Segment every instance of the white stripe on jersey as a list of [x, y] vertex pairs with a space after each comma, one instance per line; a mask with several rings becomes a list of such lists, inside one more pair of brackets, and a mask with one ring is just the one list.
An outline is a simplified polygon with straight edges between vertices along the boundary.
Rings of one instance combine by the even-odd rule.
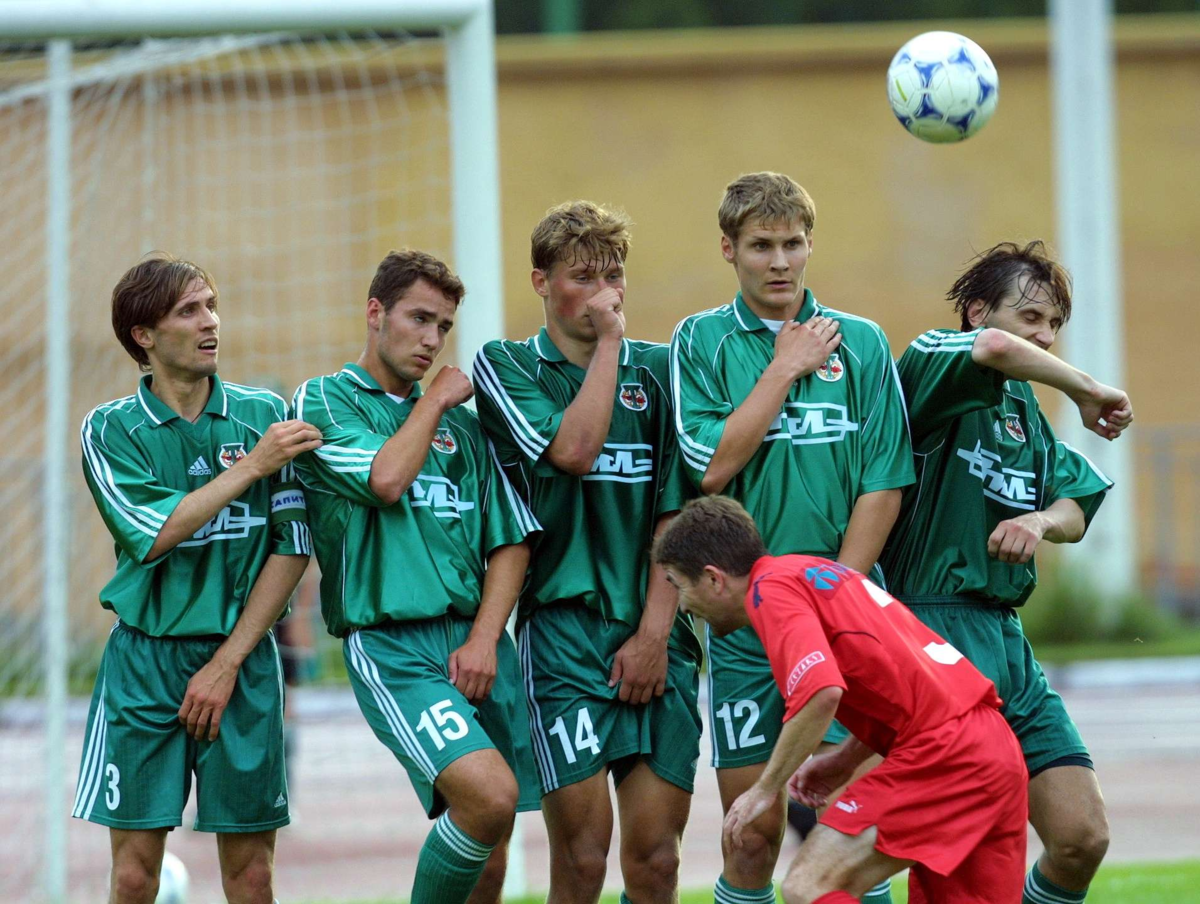
[[507, 423], [513, 438], [526, 454], [534, 461], [538, 460], [550, 443], [536, 431], [508, 394], [482, 349], [475, 358], [473, 373], [480, 386], [496, 405]]

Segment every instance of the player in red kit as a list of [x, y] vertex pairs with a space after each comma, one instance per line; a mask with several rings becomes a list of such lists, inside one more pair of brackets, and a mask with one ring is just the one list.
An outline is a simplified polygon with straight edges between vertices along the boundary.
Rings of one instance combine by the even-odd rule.
[[[999, 712], [1001, 702], [991, 681], [892, 597], [858, 572], [816, 556], [768, 556], [752, 519], [737, 502], [721, 496], [689, 502], [655, 544], [654, 555], [680, 593], [680, 605], [705, 619], [719, 635], [751, 624], [765, 647], [776, 683], [785, 700], [784, 727], [761, 778], [733, 804], [726, 817], [723, 845], [738, 848], [744, 828], [770, 811], [786, 788], [809, 807], [825, 806], [829, 794], [849, 780], [856, 766], [875, 752], [885, 757], [882, 764], [849, 786], [822, 817], [789, 870], [781, 891], [787, 904], [846, 904], [891, 875], [910, 867], [910, 902], [1013, 904], [1020, 901], [1025, 869], [1028, 776], [1017, 740]], [[853, 735], [830, 752], [810, 758], [834, 715]]]

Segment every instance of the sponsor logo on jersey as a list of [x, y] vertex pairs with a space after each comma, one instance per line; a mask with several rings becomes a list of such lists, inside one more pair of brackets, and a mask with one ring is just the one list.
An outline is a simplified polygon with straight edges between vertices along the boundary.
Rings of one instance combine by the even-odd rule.
[[833, 562], [826, 566], [811, 566], [805, 569], [804, 578], [818, 590], [831, 590], [850, 572], [844, 567]]
[[582, 476], [583, 481], [605, 481], [627, 483], [638, 483], [651, 481], [653, 477], [653, 447], [645, 444], [604, 443], [603, 450], [596, 458], [589, 474]]
[[454, 454], [457, 450], [457, 444], [449, 428], [439, 428], [433, 438], [431, 445], [434, 450], [447, 455]]
[[235, 443], [226, 443], [221, 445], [218, 455], [218, 460], [222, 467], [227, 469], [246, 457], [247, 453], [242, 442]]
[[1010, 436], [1019, 442], [1025, 442], [1025, 433], [1019, 418], [1015, 415], [1007, 415], [1005, 419], [1005, 428]]
[[193, 464], [189, 468], [187, 473], [191, 476], [211, 476], [212, 472], [211, 468], [208, 464], [203, 456], [199, 456]]
[[856, 800], [852, 800], [848, 802], [839, 799], [835, 804], [836, 807], [846, 812], [855, 813], [860, 809], [860, 806]]
[[758, 608], [762, 605], [763, 600], [759, 586], [760, 582], [766, 577], [771, 575], [772, 573], [768, 572], [755, 580], [753, 587], [753, 607]]
[[818, 378], [826, 382], [836, 382], [842, 379], [845, 373], [845, 366], [838, 353], [832, 353], [826, 361], [817, 369], [816, 374]]
[[794, 666], [789, 675], [786, 686], [786, 695], [790, 695], [809, 669], [818, 664], [827, 661], [821, 651], [814, 651], [804, 657]]
[[641, 383], [622, 383], [618, 397], [622, 405], [628, 409], [635, 411], [645, 411], [648, 406], [648, 398]]
[[429, 507], [434, 516], [440, 518], [461, 519], [461, 513], [475, 509], [475, 502], [461, 499], [458, 486], [444, 477], [422, 474], [415, 479], [409, 490], [411, 508]]
[[834, 403], [811, 403], [789, 402], [772, 423], [763, 442], [787, 439], [794, 445], [819, 444], [841, 442], [847, 434], [859, 431], [859, 425], [849, 419], [846, 406]]
[[179, 543], [179, 547], [191, 547], [204, 546], [216, 541], [243, 539], [249, 537], [252, 528], [267, 525], [267, 518], [250, 515], [250, 505], [235, 500], [223, 509], [210, 521], [194, 533], [192, 539]]
[[279, 490], [272, 494], [270, 500], [270, 510], [272, 514], [289, 510], [306, 510], [306, 501], [303, 491], [296, 489]]
[[1031, 512], [1036, 509], [1036, 473], [1002, 467], [1000, 455], [982, 448], [978, 439], [973, 450], [961, 449], [956, 450], [957, 456], [968, 462], [970, 474], [979, 478], [983, 484], [984, 495], [1009, 507]]

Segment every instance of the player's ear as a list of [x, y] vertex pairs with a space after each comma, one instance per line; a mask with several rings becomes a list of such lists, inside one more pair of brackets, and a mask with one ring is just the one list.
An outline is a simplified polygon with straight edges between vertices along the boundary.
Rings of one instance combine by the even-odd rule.
[[372, 297], [367, 301], [366, 314], [368, 327], [373, 331], [379, 330], [382, 321], [386, 314], [382, 300]]
[[965, 311], [968, 322], [973, 329], [977, 328], [986, 320], [987, 314], [987, 303], [982, 299], [974, 299], [968, 303]]
[[154, 347], [155, 343], [152, 329], [144, 326], [139, 325], [131, 328], [130, 333], [135, 343], [144, 349], [148, 350]]
[[735, 244], [728, 235], [722, 234], [721, 239], [721, 250], [723, 258], [729, 263], [733, 264], [735, 257]]

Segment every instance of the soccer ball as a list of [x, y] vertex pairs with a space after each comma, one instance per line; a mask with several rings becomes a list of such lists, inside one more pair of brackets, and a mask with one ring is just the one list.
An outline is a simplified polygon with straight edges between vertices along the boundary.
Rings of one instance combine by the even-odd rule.
[[988, 55], [970, 39], [952, 32], [934, 31], [919, 35], [903, 45], [893, 58], [887, 73], [888, 98], [895, 116], [910, 133], [925, 141], [936, 143], [956, 142], [970, 137], [980, 130], [992, 116], [998, 101], [998, 74]]
[[180, 859], [168, 851], [164, 853], [160, 875], [159, 890], [154, 904], [186, 904], [189, 884], [189, 878], [186, 868]]

